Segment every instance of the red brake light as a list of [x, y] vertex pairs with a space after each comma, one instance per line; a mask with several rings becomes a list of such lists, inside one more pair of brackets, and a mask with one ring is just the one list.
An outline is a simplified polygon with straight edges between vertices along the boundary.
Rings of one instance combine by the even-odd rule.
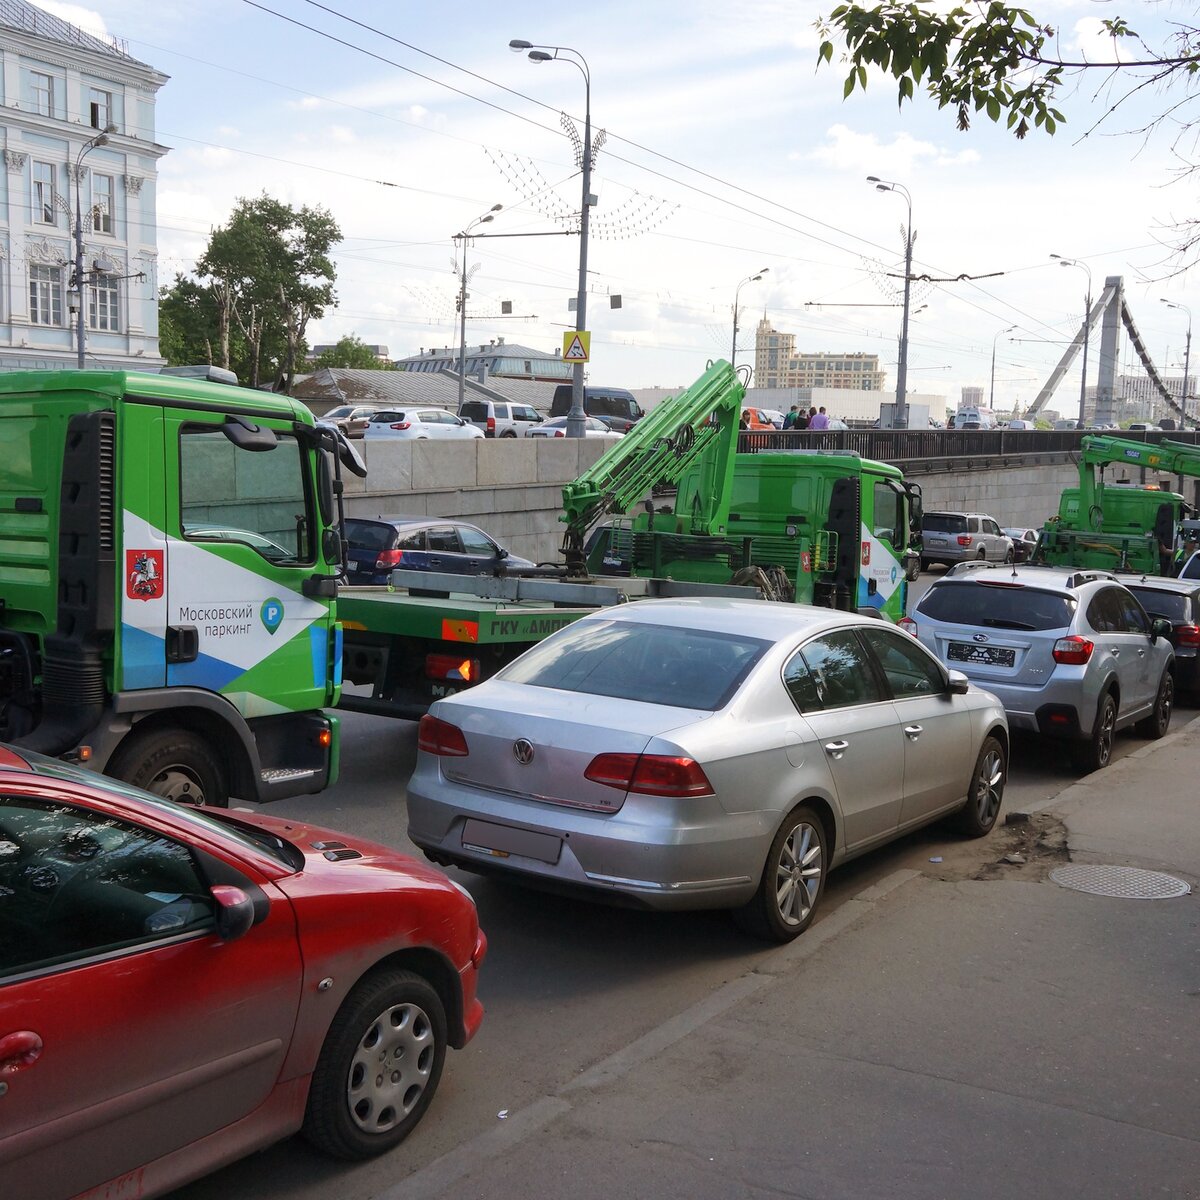
[[1173, 630], [1176, 642], [1179, 646], [1200, 646], [1200, 628], [1192, 624], [1176, 625]]
[[553, 432], [555, 437], [566, 437], [564, 429], [557, 429]]
[[401, 421], [403, 422], [392, 423], [389, 427], [394, 430], [403, 431], [411, 428], [411, 423], [407, 421]]
[[418, 734], [418, 743], [419, 749], [438, 756], [466, 756], [470, 753], [462, 729], [426, 713], [420, 720]]
[[1094, 643], [1090, 640], [1077, 635], [1071, 635], [1057, 640], [1053, 649], [1053, 657], [1056, 663], [1067, 665], [1085, 665], [1089, 660], [1094, 648]]
[[914, 637], [917, 637], [917, 625], [914, 619], [910, 617], [903, 617], [896, 622], [897, 628]]
[[660, 755], [607, 753], [596, 756], [585, 771], [585, 777], [592, 781], [621, 790], [643, 794], [672, 797], [688, 797], [714, 794], [713, 789], [700, 765], [692, 758]]
[[972, 535], [968, 534], [961, 534], [957, 536], [957, 542], [960, 547], [967, 548], [971, 546], [972, 542]]
[[486, 427], [488, 432], [494, 434], [496, 427], [496, 422], [494, 416], [489, 416], [486, 421]]
[[398, 549], [380, 551], [375, 562], [375, 570], [384, 570], [400, 566], [403, 561], [403, 551]]

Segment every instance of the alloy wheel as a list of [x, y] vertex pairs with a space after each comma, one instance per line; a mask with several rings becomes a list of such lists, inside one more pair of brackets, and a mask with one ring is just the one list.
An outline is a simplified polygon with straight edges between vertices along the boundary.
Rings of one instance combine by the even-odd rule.
[[802, 821], [794, 827], [784, 840], [776, 867], [776, 901], [780, 917], [787, 925], [799, 925], [807, 920], [819, 895], [823, 873], [822, 846], [818, 832], [808, 821]]

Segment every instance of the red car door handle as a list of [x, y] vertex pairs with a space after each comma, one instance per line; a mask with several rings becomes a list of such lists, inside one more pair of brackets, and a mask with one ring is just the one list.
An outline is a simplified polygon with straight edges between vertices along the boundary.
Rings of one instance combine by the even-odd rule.
[[37, 1033], [25, 1030], [11, 1033], [0, 1038], [0, 1077], [6, 1076], [34, 1064], [41, 1055], [43, 1048], [42, 1038]]

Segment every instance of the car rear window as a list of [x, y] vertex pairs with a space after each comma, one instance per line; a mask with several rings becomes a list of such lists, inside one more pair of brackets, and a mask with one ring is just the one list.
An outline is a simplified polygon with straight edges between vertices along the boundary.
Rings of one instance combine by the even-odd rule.
[[390, 548], [390, 543], [395, 534], [394, 528], [390, 525], [379, 522], [348, 519], [345, 524], [345, 537], [353, 548], [376, 551]]
[[1151, 617], [1163, 617], [1175, 623], [1186, 623], [1190, 621], [1190, 597], [1177, 593], [1169, 593], [1154, 589], [1127, 585], [1129, 590], [1139, 601]]
[[589, 621], [570, 626], [542, 642], [500, 672], [498, 677], [510, 682], [675, 707], [712, 711], [724, 707], [771, 642], [743, 635], [667, 627], [628, 621]]
[[917, 613], [934, 620], [960, 624], [1022, 630], [1052, 630], [1069, 627], [1077, 604], [1072, 597], [1031, 587], [1008, 584], [1001, 586], [973, 581], [936, 583], [917, 605]]
[[485, 402], [472, 402], [468, 401], [463, 404], [459, 411], [459, 416], [470, 421], [475, 421], [486, 420], [488, 415], [487, 406]]
[[956, 514], [925, 513], [922, 522], [922, 529], [938, 532], [960, 532], [967, 530], [967, 520], [965, 516]]

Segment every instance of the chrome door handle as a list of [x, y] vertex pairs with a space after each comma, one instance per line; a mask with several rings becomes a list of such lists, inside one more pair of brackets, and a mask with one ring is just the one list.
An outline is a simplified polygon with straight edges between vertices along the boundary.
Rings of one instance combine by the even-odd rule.
[[1138, 650], [1138, 656], [1145, 658], [1147, 651], [1143, 647]]
[[1110, 648], [1109, 650], [1110, 654], [1114, 657], [1119, 657], [1121, 651], [1117, 648]]
[[825, 744], [824, 748], [832, 757], [836, 759], [840, 758], [848, 747], [849, 743], [844, 740], [839, 741], [835, 741]]
[[913, 725], [905, 727], [904, 732], [909, 739], [915, 741], [923, 731], [923, 727], [916, 725]]

